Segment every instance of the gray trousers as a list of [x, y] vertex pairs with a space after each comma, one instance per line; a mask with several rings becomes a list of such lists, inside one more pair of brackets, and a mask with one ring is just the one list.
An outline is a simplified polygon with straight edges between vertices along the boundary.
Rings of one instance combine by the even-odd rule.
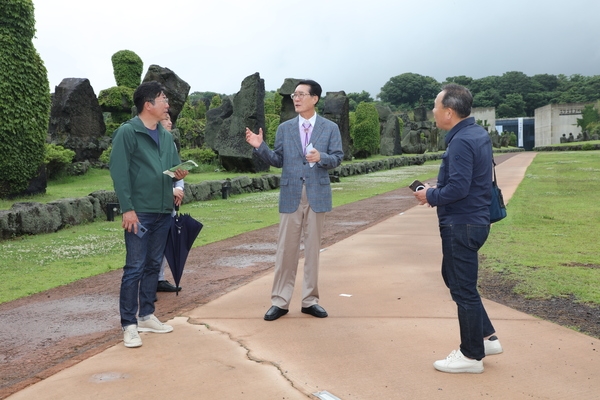
[[325, 213], [315, 213], [309, 206], [306, 194], [306, 188], [303, 187], [300, 205], [294, 213], [280, 213], [280, 221], [274, 278], [271, 297], [272, 305], [288, 310], [293, 292], [298, 267], [301, 238], [304, 242], [304, 277], [302, 291], [302, 307], [309, 307], [318, 303], [319, 298], [318, 283], [318, 274], [321, 236], [325, 217]]

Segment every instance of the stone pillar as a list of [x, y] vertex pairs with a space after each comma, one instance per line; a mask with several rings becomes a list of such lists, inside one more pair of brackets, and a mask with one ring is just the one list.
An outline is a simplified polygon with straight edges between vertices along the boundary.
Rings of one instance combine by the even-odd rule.
[[324, 104], [318, 103], [319, 108], [323, 110], [322, 115], [326, 118], [334, 122], [338, 125], [341, 134], [343, 151], [345, 160], [351, 160], [352, 156], [350, 149], [350, 142], [351, 144], [349, 125], [349, 100], [344, 91], [337, 92], [327, 92], [324, 100]]
[[105, 149], [109, 146], [110, 138], [105, 135], [106, 127], [98, 100], [88, 79], [80, 78], [66, 78], [56, 87], [52, 100], [51, 112], [49, 126], [49, 142], [72, 150], [76, 153], [74, 161], [97, 160]]
[[260, 78], [259, 72], [245, 78], [242, 83], [240, 91], [233, 96], [233, 100], [224, 99], [221, 106], [207, 112], [207, 121], [205, 137], [206, 142], [212, 149], [218, 153], [221, 163], [225, 169], [243, 172], [255, 172], [268, 171], [270, 166], [253, 153], [253, 149], [245, 140], [245, 127], [249, 127], [255, 133], [261, 128], [265, 131], [264, 100], [265, 95], [264, 80]]

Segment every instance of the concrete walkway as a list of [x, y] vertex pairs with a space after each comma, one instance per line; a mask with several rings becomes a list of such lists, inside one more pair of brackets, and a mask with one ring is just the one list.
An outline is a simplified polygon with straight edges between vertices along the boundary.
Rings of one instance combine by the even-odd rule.
[[[596, 339], [511, 309], [490, 301], [484, 301], [505, 351], [501, 354], [484, 358], [484, 374], [447, 374], [435, 371], [431, 363], [447, 356], [459, 343], [456, 307], [440, 277], [441, 251], [435, 209], [416, 207], [322, 250], [320, 279], [321, 303], [331, 315], [323, 320], [300, 313], [300, 273], [289, 314], [274, 322], [261, 319], [270, 305], [271, 273], [169, 322], [176, 330], [166, 335], [142, 334], [143, 347], [129, 350], [120, 344], [13, 395], [9, 399], [240, 399], [476, 399], [600, 399], [600, 344]], [[506, 200], [511, 197], [536, 153], [527, 152], [511, 158], [497, 167], [498, 179]]]

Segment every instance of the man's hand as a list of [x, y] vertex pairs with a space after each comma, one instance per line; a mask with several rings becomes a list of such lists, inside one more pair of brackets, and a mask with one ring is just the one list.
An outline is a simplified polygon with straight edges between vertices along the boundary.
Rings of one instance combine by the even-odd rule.
[[425, 183], [425, 188], [421, 190], [417, 191], [416, 190], [413, 194], [417, 200], [418, 200], [420, 205], [423, 205], [428, 204], [426, 194], [428, 189], [432, 187], [429, 184]]
[[133, 210], [124, 213], [123, 212], [122, 219], [122, 227], [128, 231], [128, 232], [132, 232], [137, 235], [138, 225], [139, 221], [136, 212]]
[[321, 157], [319, 151], [313, 148], [310, 152], [306, 154], [306, 160], [310, 163], [316, 163], [320, 161], [321, 159]]
[[184, 197], [184, 192], [181, 188], [177, 187], [173, 189], [174, 203], [176, 206], [180, 206]]
[[180, 169], [178, 169], [174, 172], [175, 178], [174, 176], [174, 180], [180, 180], [184, 178], [188, 175], [189, 171]]
[[258, 135], [253, 133], [247, 126], [246, 129], [245, 134], [247, 143], [249, 143], [252, 147], [257, 148], [262, 144], [263, 140], [263, 133], [262, 128], [259, 128], [259, 132]]

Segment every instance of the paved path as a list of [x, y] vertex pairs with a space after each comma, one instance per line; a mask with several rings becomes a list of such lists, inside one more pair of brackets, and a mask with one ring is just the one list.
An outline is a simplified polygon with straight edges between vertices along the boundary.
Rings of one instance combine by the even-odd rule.
[[[322, 252], [320, 277], [321, 303], [331, 315], [325, 319], [317, 319], [300, 313], [300, 293], [296, 290], [289, 314], [274, 322], [263, 321], [262, 317], [268, 308], [272, 272], [211, 302], [173, 319], [174, 332], [166, 335], [142, 334], [144, 345], [137, 349], [128, 349], [119, 344], [12, 395], [8, 399], [166, 399], [343, 399], [600, 399], [600, 344], [596, 339], [489, 301], [484, 301], [505, 350], [503, 354], [484, 358], [484, 374], [446, 374], [435, 371], [432, 364], [458, 346], [458, 326], [455, 307], [440, 276], [441, 251], [435, 209], [418, 206], [333, 245]], [[511, 197], [536, 153], [525, 152], [497, 166], [498, 179], [506, 200]]]

